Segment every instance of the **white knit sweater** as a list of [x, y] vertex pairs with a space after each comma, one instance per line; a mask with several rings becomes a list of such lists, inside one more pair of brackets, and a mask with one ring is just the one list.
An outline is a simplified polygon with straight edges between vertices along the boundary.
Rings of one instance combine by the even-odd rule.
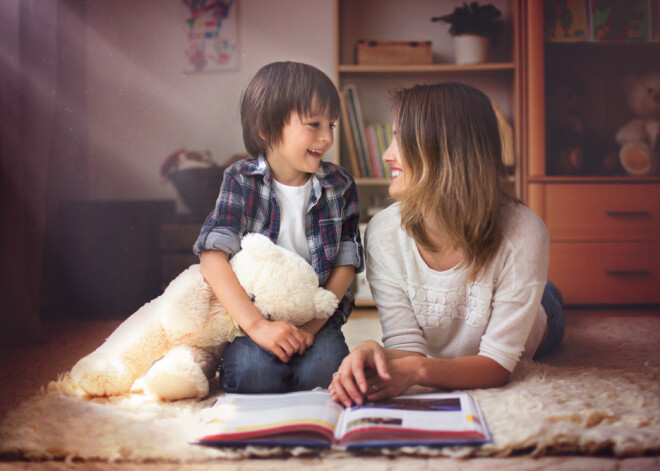
[[415, 243], [400, 226], [399, 204], [395, 203], [373, 217], [366, 230], [367, 276], [382, 324], [384, 345], [388, 348], [417, 352], [434, 358], [454, 358], [479, 354], [491, 358], [511, 372], [521, 357], [532, 357], [540, 344], [547, 321], [541, 300], [547, 276], [549, 249], [549, 237], [545, 225], [536, 214], [521, 204], [507, 203], [502, 206], [503, 241], [496, 255], [475, 282], [467, 282], [468, 269], [459, 266], [442, 272], [433, 270], [425, 264]]

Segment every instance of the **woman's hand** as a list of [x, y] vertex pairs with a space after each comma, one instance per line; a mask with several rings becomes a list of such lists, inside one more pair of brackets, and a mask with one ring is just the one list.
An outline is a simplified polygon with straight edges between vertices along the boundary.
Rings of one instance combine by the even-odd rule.
[[279, 321], [272, 322], [262, 318], [257, 322], [244, 332], [257, 344], [275, 355], [284, 363], [288, 362], [291, 357], [294, 353], [303, 354], [306, 349], [313, 344], [314, 335], [287, 322]]
[[367, 400], [372, 401], [394, 396], [404, 393], [407, 389], [417, 383], [416, 378], [416, 373], [419, 368], [419, 357], [415, 355], [398, 358], [388, 359], [387, 363], [390, 379], [385, 381], [377, 375], [373, 374], [368, 376]]
[[329, 389], [335, 402], [341, 403], [348, 408], [354, 404], [362, 404], [369, 393], [369, 385], [375, 383], [374, 377], [379, 381], [387, 382], [391, 379], [386, 358], [385, 349], [376, 342], [369, 340], [358, 345], [342, 362], [338, 370], [333, 376]]
[[328, 389], [332, 394], [333, 400], [349, 407], [355, 404], [363, 404], [364, 400], [372, 401], [398, 395], [406, 391], [410, 387], [419, 383], [418, 374], [421, 364], [426, 359], [422, 354], [398, 350], [387, 350], [374, 341], [366, 341], [361, 344], [344, 359], [337, 372], [333, 375], [333, 379]]

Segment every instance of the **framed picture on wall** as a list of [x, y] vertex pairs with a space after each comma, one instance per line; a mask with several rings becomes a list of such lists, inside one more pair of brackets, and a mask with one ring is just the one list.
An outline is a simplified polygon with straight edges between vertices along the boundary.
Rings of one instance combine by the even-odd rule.
[[228, 70], [237, 70], [239, 65], [238, 38], [237, 0], [182, 0], [186, 8], [186, 44], [184, 50], [186, 62], [184, 73], [192, 73]]

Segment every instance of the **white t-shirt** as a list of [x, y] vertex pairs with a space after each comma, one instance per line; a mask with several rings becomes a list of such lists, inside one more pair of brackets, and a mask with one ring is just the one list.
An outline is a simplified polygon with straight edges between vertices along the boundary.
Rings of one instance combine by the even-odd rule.
[[305, 224], [305, 218], [307, 206], [311, 196], [312, 186], [312, 180], [310, 177], [304, 186], [287, 186], [273, 179], [273, 187], [279, 204], [280, 212], [280, 228], [278, 236], [277, 245], [298, 254], [311, 264], [311, 255], [304, 228]]
[[547, 322], [541, 300], [547, 277], [549, 250], [549, 237], [546, 226], [535, 213], [523, 205], [509, 202], [502, 206], [503, 241], [494, 258], [474, 282], [466, 282], [470, 270], [460, 266], [444, 271], [436, 271], [427, 266], [422, 258], [414, 241], [400, 226], [399, 203], [395, 203], [374, 216], [366, 229], [367, 277], [378, 309], [383, 331], [384, 347], [420, 353], [434, 358], [455, 358], [480, 354], [493, 359], [509, 371], [513, 371], [520, 357], [532, 357], [540, 344]]

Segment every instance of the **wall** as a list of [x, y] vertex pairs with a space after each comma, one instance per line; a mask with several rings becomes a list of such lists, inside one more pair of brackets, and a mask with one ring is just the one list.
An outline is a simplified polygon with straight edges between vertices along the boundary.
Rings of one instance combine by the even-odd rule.
[[174, 198], [176, 194], [171, 184], [160, 180], [159, 171], [163, 158], [181, 147], [210, 150], [220, 164], [235, 153], [244, 151], [238, 115], [239, 95], [251, 77], [262, 65], [275, 60], [292, 60], [310, 63], [334, 77], [334, 8], [331, 0], [238, 0], [240, 64], [238, 70], [184, 75], [187, 9], [181, 0], [94, 0], [86, 3], [84, 40], [86, 49], [84, 81], [87, 115], [87, 147], [89, 162], [88, 199], [147, 199]]

